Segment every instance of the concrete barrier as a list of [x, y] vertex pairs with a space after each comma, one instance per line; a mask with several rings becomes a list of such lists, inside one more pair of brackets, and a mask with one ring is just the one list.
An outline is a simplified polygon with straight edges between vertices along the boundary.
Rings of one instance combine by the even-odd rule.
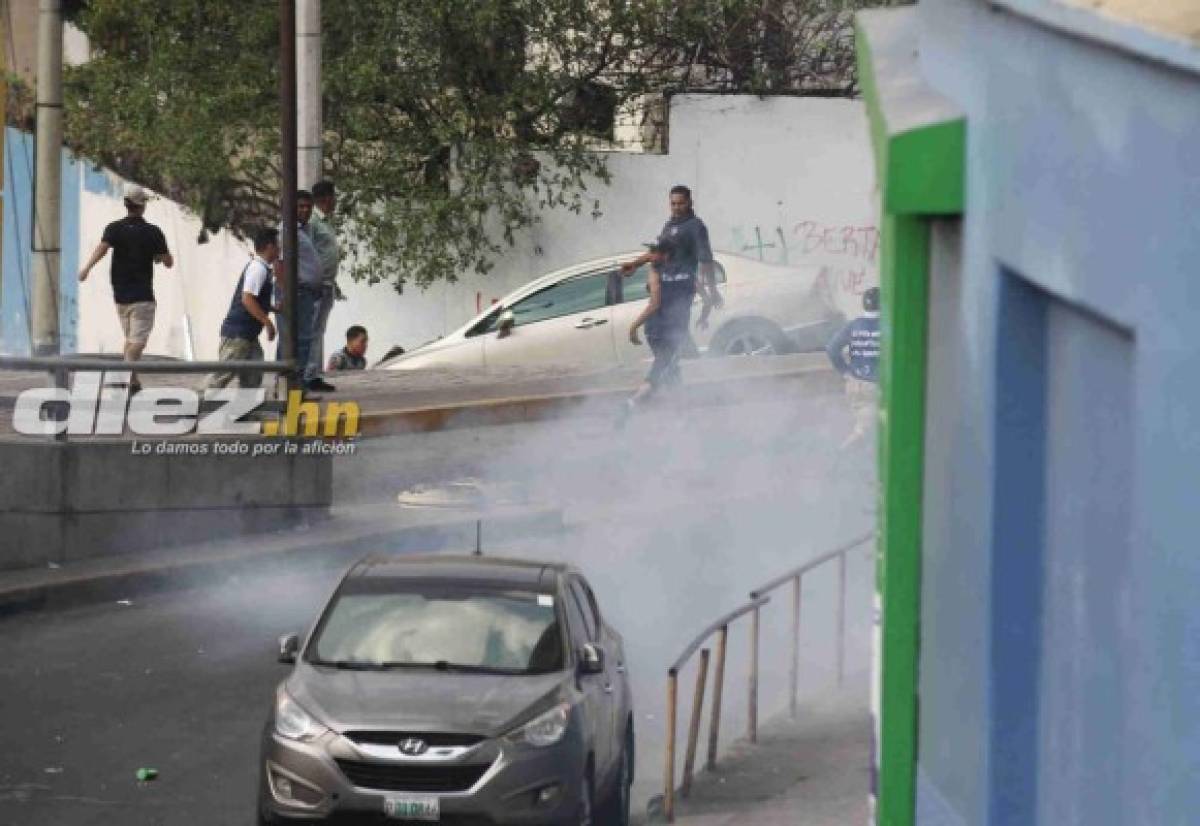
[[[326, 515], [332, 500], [332, 456], [279, 452], [273, 455], [211, 455], [215, 441], [193, 443], [208, 445], [208, 455], [156, 454], [157, 440], [139, 443], [150, 446], [150, 453], [136, 454], [137, 441], [39, 442], [13, 439], [3, 442], [4, 470], [0, 477], [0, 570], [68, 563], [92, 557], [140, 551], [155, 547], [275, 530]], [[246, 443], [251, 451], [256, 440], [220, 440], [222, 444]]]

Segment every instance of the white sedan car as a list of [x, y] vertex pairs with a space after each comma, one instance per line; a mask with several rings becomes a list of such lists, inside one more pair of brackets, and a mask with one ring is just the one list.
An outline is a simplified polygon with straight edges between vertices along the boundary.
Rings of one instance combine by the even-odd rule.
[[[595, 260], [553, 272], [514, 291], [454, 332], [410, 352], [385, 360], [378, 366], [395, 370], [555, 363], [612, 366], [637, 363], [650, 357], [649, 347], [632, 345], [627, 330], [647, 301], [647, 265], [623, 279], [618, 266], [640, 255], [637, 251]], [[721, 355], [766, 354], [821, 349], [842, 319], [818, 289], [818, 271], [767, 264], [748, 258], [715, 252], [717, 281], [726, 306], [712, 313], [708, 330], [692, 329], [698, 351]]]

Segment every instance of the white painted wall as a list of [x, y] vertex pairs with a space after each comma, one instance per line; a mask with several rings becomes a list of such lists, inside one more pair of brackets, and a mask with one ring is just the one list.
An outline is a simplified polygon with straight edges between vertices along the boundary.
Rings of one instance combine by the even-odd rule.
[[[674, 97], [671, 105], [669, 155], [610, 154], [611, 185], [595, 184], [603, 215], [597, 219], [560, 210], [544, 214], [542, 223], [523, 235], [489, 275], [397, 294], [389, 285], [342, 284], [348, 300], [336, 303], [326, 335], [326, 353], [341, 347], [346, 326], [363, 323], [371, 333], [371, 356], [379, 357], [394, 343], [410, 349], [456, 328], [490, 302], [543, 273], [587, 259], [638, 247], [655, 237], [667, 215], [667, 190], [680, 182], [693, 188], [697, 212], [707, 222], [714, 247], [782, 263], [825, 266], [832, 298], [847, 315], [857, 314], [862, 289], [877, 283], [873, 166], [864, 107], [859, 101], [700, 95]], [[184, 316], [191, 319], [196, 358], [216, 358], [219, 326], [251, 246], [223, 233], [213, 235], [205, 246], [196, 243], [200, 222], [177, 204], [158, 198], [147, 209], [147, 219], [162, 226], [177, 260], [175, 270], [157, 270], [158, 320], [147, 351], [185, 357]], [[118, 352], [122, 340], [108, 284], [108, 264], [101, 264], [80, 291], [79, 351]], [[81, 261], [87, 258], [108, 222], [123, 215], [119, 179], [110, 175], [107, 191], [98, 192], [93, 178], [81, 201]]]

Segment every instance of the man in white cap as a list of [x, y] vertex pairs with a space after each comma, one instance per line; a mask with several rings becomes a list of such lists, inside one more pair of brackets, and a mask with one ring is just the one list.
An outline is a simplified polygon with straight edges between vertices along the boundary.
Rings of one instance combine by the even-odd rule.
[[[111, 268], [113, 294], [124, 336], [124, 359], [135, 362], [142, 354], [153, 326], [156, 306], [153, 290], [153, 265], [159, 263], [170, 269], [174, 264], [164, 235], [158, 227], [147, 222], [143, 216], [149, 196], [144, 188], [129, 183], [124, 189], [124, 204], [128, 213], [125, 218], [111, 223], [105, 228], [102, 239], [79, 274], [79, 281], [85, 281], [93, 267], [112, 249], [114, 253]], [[131, 393], [141, 389], [135, 374], [130, 382]]]

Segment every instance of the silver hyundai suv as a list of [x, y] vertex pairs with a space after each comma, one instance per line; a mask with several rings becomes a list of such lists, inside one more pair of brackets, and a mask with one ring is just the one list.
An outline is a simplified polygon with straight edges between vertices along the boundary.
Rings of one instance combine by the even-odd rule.
[[258, 822], [325, 821], [359, 823], [418, 821], [452, 824], [627, 824], [634, 763], [633, 713], [621, 637], [605, 623], [590, 587], [578, 571], [563, 565], [472, 556], [374, 557], [355, 564], [340, 583], [302, 647], [295, 634], [280, 639], [279, 659], [295, 666], [279, 688], [262, 737]]

